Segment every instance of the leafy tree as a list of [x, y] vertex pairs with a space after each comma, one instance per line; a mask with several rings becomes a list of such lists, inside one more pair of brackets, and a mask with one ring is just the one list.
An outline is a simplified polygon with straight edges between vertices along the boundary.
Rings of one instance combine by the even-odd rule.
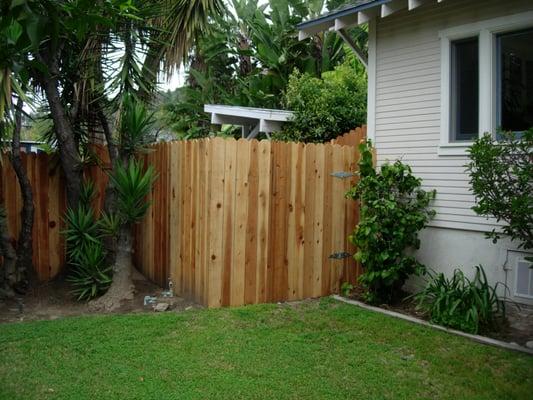
[[520, 135], [509, 132], [500, 133], [498, 142], [494, 141], [492, 135], [486, 135], [476, 141], [470, 148], [470, 162], [467, 167], [470, 177], [470, 183], [478, 203], [472, 208], [478, 215], [495, 217], [498, 222], [504, 222], [501, 232], [495, 229], [487, 233], [487, 237], [492, 239], [495, 244], [501, 237], [502, 233], [519, 242], [518, 247], [528, 250], [533, 249], [533, 128]]
[[322, 79], [313, 77], [307, 74], [302, 74], [296, 71], [291, 75], [284, 99], [286, 108], [295, 112], [294, 119], [285, 125], [282, 132], [278, 133], [273, 137], [282, 140], [310, 142], [326, 142], [366, 122], [366, 74], [363, 70], [346, 63], [335, 68], [335, 70], [323, 73]]
[[[235, 11], [212, 21], [209, 34], [196, 43], [187, 69], [188, 79], [186, 87], [178, 89], [176, 94], [167, 98], [162, 105], [162, 113], [179, 137], [192, 137], [207, 136], [215, 130], [210, 124], [209, 117], [203, 111], [203, 105], [211, 103], [268, 108], [284, 108], [283, 97], [291, 74], [295, 69], [319, 78], [323, 72], [331, 70], [345, 59], [346, 51], [341, 38], [332, 33], [320, 33], [305, 41], [298, 41], [297, 24], [322, 12], [325, 1], [281, 0], [271, 0], [267, 3], [256, 0], [232, 0], [232, 6]], [[354, 33], [358, 40], [365, 41], [366, 33], [365, 29], [357, 28]]]
[[371, 303], [388, 302], [396, 300], [404, 283], [410, 275], [422, 273], [425, 269], [409, 252], [420, 247], [418, 232], [425, 227], [429, 220], [436, 212], [427, 208], [435, 196], [435, 192], [427, 192], [421, 189], [421, 180], [412, 175], [411, 168], [400, 161], [383, 164], [377, 172], [373, 165], [371, 145], [367, 142], [359, 145], [360, 154], [359, 171], [360, 178], [356, 186], [349, 191], [347, 196], [360, 201], [360, 220], [349, 240], [358, 248], [354, 258], [362, 264], [363, 272], [358, 281], [367, 289], [366, 298]]

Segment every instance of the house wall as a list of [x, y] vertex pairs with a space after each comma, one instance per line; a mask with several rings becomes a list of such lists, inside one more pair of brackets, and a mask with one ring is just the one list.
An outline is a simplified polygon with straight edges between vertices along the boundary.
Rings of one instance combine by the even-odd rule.
[[373, 20], [369, 29], [369, 137], [373, 138], [378, 153], [378, 164], [399, 159], [412, 166], [414, 174], [422, 178], [425, 189], [437, 189], [437, 197], [434, 204], [437, 215], [422, 236], [422, 247], [418, 254], [421, 261], [439, 270], [451, 272], [454, 266], [464, 266], [467, 270], [480, 262], [484, 265], [491, 280], [512, 283], [512, 262], [508, 261], [504, 269], [505, 261], [514, 257], [514, 245], [505, 241], [496, 245], [484, 238], [483, 232], [491, 230], [497, 222], [477, 216], [471, 209], [475, 202], [469, 188], [469, 179], [464, 167], [469, 159], [464, 155], [439, 155], [441, 119], [441, 46], [438, 31], [484, 20], [533, 10], [533, 0], [447, 0], [440, 3], [432, 1], [412, 11], [404, 10], [387, 17]]

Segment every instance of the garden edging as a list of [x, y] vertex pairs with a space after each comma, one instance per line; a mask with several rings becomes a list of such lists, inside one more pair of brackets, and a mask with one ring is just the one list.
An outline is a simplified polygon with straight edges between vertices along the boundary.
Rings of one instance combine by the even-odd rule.
[[349, 304], [358, 306], [364, 309], [376, 312], [393, 317], [405, 320], [414, 323], [456, 335], [464, 337], [483, 344], [489, 345], [533, 355], [533, 349], [529, 349], [525, 347], [494, 339], [478, 335], [470, 334], [461, 331], [450, 329], [440, 325], [433, 324], [427, 321], [407, 315], [373, 306], [371, 306], [356, 300], [352, 300], [338, 295], [331, 295], [336, 300]]

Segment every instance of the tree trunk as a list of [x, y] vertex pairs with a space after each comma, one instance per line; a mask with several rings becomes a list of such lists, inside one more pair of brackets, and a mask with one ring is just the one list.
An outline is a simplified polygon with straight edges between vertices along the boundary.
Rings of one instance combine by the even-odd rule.
[[16, 174], [21, 191], [23, 203], [21, 214], [22, 224], [17, 244], [16, 255], [17, 256], [16, 269], [17, 280], [16, 285], [20, 287], [27, 281], [29, 271], [32, 271], [32, 236], [34, 213], [34, 209], [32, 188], [25, 169], [22, 163], [20, 152], [20, 140], [22, 100], [18, 99], [17, 108], [15, 115], [15, 125], [12, 142], [12, 149], [10, 157], [11, 163]]
[[60, 162], [65, 176], [67, 197], [67, 205], [72, 208], [77, 208], [79, 201], [82, 177], [81, 165], [78, 148], [71, 123], [68, 118], [60, 97], [58, 79], [59, 72], [58, 61], [61, 52], [60, 48], [53, 51], [49, 48], [49, 54], [39, 54], [39, 60], [49, 67], [47, 75], [41, 78], [42, 84], [49, 106], [50, 111], [54, 124], [55, 131], [59, 149]]
[[132, 257], [133, 249], [133, 241], [132, 226], [129, 224], [124, 224], [120, 229], [117, 244], [117, 250], [115, 262], [113, 266], [113, 279], [110, 287], [106, 294], [90, 303], [91, 307], [95, 310], [106, 311], [113, 311], [119, 308], [123, 300], [132, 300], [134, 297], [134, 287], [132, 279], [133, 263]]
[[3, 257], [3, 267], [2, 282], [0, 282], [0, 298], [7, 297], [14, 297], [15, 294], [13, 290], [17, 280], [16, 277], [16, 263], [17, 259], [15, 250], [11, 242], [11, 239], [8, 232], [6, 215], [5, 214], [4, 209], [0, 209], [0, 253]]
[[[119, 162], [120, 156], [118, 147], [114, 140], [108, 120], [100, 104], [98, 106], [97, 114], [101, 126], [105, 136], [110, 162], [111, 173], [113, 173], [116, 163]], [[110, 215], [116, 213], [116, 198], [117, 196], [116, 191], [109, 180], [105, 188], [104, 201], [104, 205], [103, 207], [105, 212]], [[110, 237], [106, 236], [103, 240], [104, 247], [107, 253], [106, 262], [110, 265], [114, 264], [117, 250], [117, 242], [115, 237]]]

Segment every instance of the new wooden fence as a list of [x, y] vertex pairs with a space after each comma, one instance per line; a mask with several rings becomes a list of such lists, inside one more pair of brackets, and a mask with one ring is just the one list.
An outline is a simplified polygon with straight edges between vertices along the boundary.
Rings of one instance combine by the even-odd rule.
[[[156, 168], [159, 176], [149, 198], [152, 204], [146, 217], [136, 228], [136, 266], [151, 279], [164, 287], [172, 279], [176, 292], [210, 306], [234, 305], [299, 299], [337, 293], [343, 281], [353, 281], [360, 272], [352, 258], [341, 260], [328, 258], [333, 253], [354, 251], [347, 238], [358, 221], [357, 204], [343, 196], [357, 178], [341, 179], [331, 176], [332, 172], [355, 171], [358, 155], [355, 147], [335, 144], [301, 144], [216, 138], [156, 144], [144, 158]], [[33, 239], [34, 264], [39, 280], [49, 280], [60, 271], [65, 259], [63, 238], [65, 202], [64, 187], [57, 157], [44, 154], [22, 154], [34, 192], [35, 220]], [[0, 201], [6, 206], [11, 236], [15, 239], [20, 227], [21, 196], [15, 175], [5, 154], [4, 161], [0, 166]], [[95, 147], [94, 151], [100, 163], [84, 170], [85, 176], [93, 180], [100, 191], [93, 207], [98, 210], [102, 205], [106, 181], [107, 154], [104, 147]], [[365, 133], [365, 129], [350, 133], [350, 143], [361, 140]]]
[[155, 165], [160, 175], [151, 197], [152, 205], [151, 211], [137, 229], [137, 263], [139, 268], [154, 281], [165, 284], [168, 277], [172, 279], [177, 292], [212, 307], [299, 299], [337, 293], [343, 281], [353, 281], [358, 273], [353, 259], [333, 260], [328, 257], [333, 253], [354, 251], [347, 239], [358, 221], [356, 204], [343, 196], [355, 179], [340, 179], [329, 175], [334, 172], [355, 170], [358, 157], [355, 147], [327, 144], [295, 144], [275, 142], [238, 140], [218, 138], [158, 144], [145, 160]]

